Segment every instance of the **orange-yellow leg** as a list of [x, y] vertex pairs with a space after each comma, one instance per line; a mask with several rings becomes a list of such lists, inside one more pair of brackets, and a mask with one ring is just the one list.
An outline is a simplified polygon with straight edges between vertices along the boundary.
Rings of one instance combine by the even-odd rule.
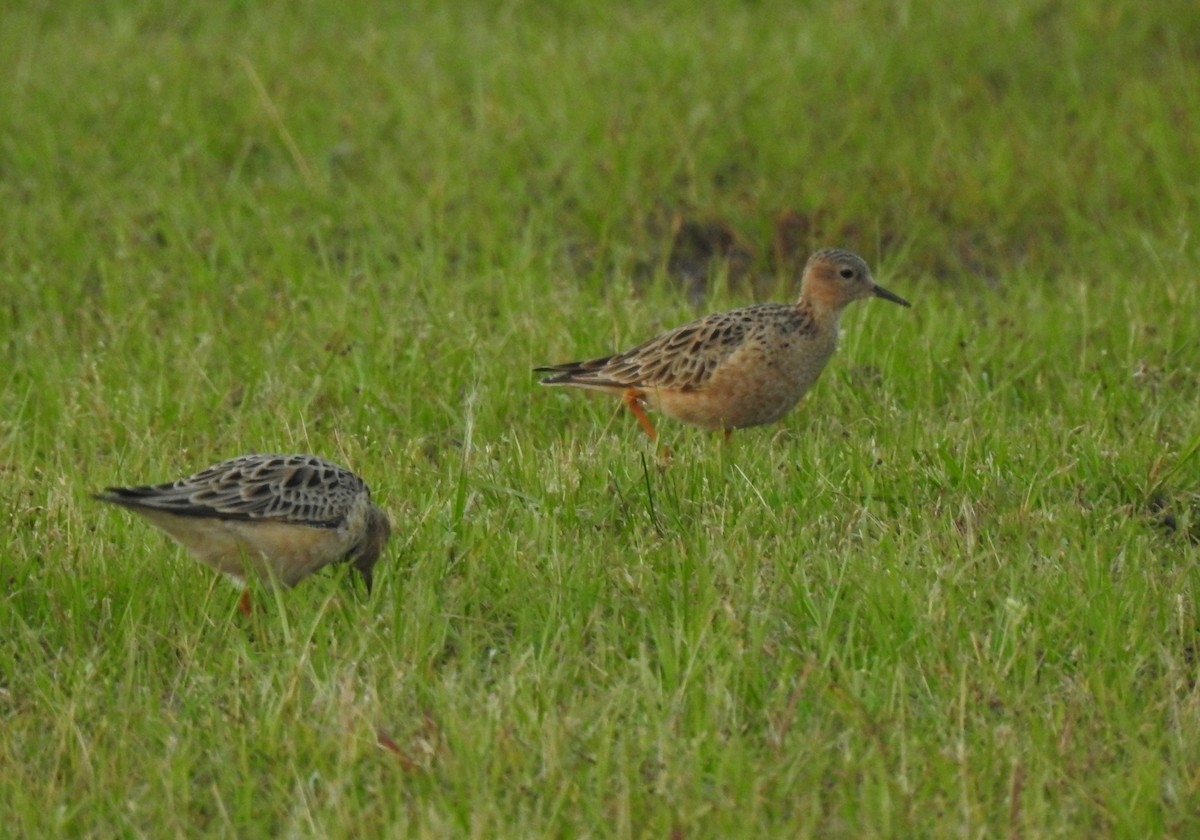
[[641, 398], [644, 397], [644, 393], [635, 389], [627, 389], [624, 393], [623, 400], [637, 419], [640, 424], [653, 442], [657, 439], [657, 433], [652, 423], [646, 414], [640, 402]]
[[242, 614], [248, 617], [252, 615], [252, 609], [250, 593], [248, 588], [243, 590], [239, 599], [238, 606], [239, 609]]

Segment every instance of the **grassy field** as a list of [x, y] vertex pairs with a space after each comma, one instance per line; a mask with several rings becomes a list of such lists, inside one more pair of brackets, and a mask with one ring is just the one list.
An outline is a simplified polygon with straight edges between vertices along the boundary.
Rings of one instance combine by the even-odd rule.
[[[1197, 837], [1200, 829], [1200, 16], [1185, 2], [947, 4], [911, 2], [589, 4], [24, 3], [6, 11], [0, 33], [0, 614], [0, 816], [13, 836], [807, 837]], [[797, 294], [797, 263], [816, 246], [851, 247], [914, 309], [858, 303], [845, 314], [843, 344], [820, 383], [782, 424], [735, 434], [732, 442], [662, 420], [669, 466], [615, 402], [537, 387], [530, 367], [620, 349], [702, 313]], [[243, 619], [233, 589], [147, 524], [88, 497], [107, 484], [165, 480], [249, 450], [320, 453], [360, 472], [397, 525], [368, 601], [341, 569], [279, 596], [258, 589], [259, 612]]]

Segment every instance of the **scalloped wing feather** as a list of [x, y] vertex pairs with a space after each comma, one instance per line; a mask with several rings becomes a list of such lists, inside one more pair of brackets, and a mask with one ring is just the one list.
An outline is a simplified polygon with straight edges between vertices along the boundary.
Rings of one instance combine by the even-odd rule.
[[760, 304], [698, 319], [654, 338], [630, 350], [612, 356], [536, 369], [555, 374], [542, 380], [543, 384], [560, 384], [615, 388], [661, 389], [686, 392], [700, 390], [722, 363], [748, 341], [757, 325], [793, 311], [794, 307], [778, 304]]
[[219, 463], [193, 475], [173, 482], [133, 487], [109, 487], [98, 499], [131, 508], [163, 511], [183, 516], [248, 520], [270, 520], [317, 527], [337, 527], [346, 516], [356, 498], [370, 490], [358, 476], [331, 462], [310, 455], [247, 455]]

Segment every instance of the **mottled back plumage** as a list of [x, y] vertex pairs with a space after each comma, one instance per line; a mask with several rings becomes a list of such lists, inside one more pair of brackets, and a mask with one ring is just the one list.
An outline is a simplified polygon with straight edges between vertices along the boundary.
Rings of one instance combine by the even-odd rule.
[[345, 518], [356, 498], [370, 489], [357, 475], [327, 460], [311, 455], [255, 455], [233, 458], [176, 481], [132, 487], [108, 487], [97, 499], [133, 508], [150, 508], [183, 516], [254, 520], [274, 520], [313, 527], [336, 528]]
[[652, 339], [630, 350], [608, 357], [537, 368], [536, 372], [550, 372], [556, 375], [543, 378], [543, 384], [566, 384], [607, 388], [646, 388], [691, 392], [701, 389], [721, 364], [742, 347], [780, 335], [794, 334], [798, 340], [815, 335], [816, 325], [810, 312], [791, 305], [766, 303], [754, 305], [701, 318]]

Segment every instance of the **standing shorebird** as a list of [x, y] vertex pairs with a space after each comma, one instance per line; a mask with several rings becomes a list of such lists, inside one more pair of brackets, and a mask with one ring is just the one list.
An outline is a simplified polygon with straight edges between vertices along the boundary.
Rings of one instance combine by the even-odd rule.
[[[372, 503], [368, 486], [355, 474], [320, 457], [300, 455], [247, 455], [227, 460], [188, 477], [156, 485], [108, 488], [94, 498], [132, 509], [169, 534], [204, 564], [242, 581], [249, 571], [266, 583], [291, 587], [322, 567], [343, 560], [352, 564], [371, 591], [373, 569], [390, 535], [390, 523], [385, 513]], [[240, 603], [243, 612], [249, 613], [249, 592], [244, 589]]]
[[876, 284], [866, 263], [852, 252], [837, 249], [816, 251], [806, 263], [797, 304], [760, 304], [708, 316], [676, 328], [627, 351], [602, 358], [536, 368], [535, 372], [551, 373], [541, 384], [574, 386], [620, 395], [652, 440], [658, 436], [644, 408], [649, 407], [685, 423], [711, 430], [724, 430], [727, 439], [733, 429], [767, 424], [781, 419], [815, 382], [837, 346], [840, 312], [854, 300], [874, 296], [908, 307], [909, 302]]

